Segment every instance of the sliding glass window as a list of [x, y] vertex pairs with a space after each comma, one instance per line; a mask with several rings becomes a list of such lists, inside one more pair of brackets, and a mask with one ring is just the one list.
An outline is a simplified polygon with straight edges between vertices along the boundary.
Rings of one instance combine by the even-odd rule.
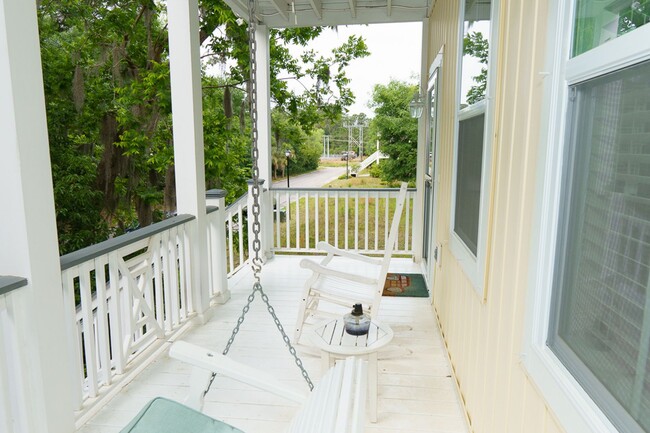
[[629, 62], [629, 52], [617, 68], [612, 68], [621, 52], [606, 43], [647, 24], [648, 1], [625, 1], [599, 2], [578, 1], [574, 24], [573, 57], [568, 63], [568, 71], [590, 71], [587, 79], [567, 77], [569, 84], [562, 198], [559, 219], [552, 305], [548, 345], [583, 388], [620, 432], [650, 432], [650, 49], [639, 44], [636, 62]]

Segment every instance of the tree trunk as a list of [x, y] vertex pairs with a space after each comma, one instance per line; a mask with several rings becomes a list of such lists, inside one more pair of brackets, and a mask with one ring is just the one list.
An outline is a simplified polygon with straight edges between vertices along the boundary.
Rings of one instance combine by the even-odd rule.
[[174, 213], [176, 210], [176, 197], [175, 176], [175, 172], [174, 165], [172, 164], [167, 167], [165, 175], [164, 196], [163, 206], [166, 213]]

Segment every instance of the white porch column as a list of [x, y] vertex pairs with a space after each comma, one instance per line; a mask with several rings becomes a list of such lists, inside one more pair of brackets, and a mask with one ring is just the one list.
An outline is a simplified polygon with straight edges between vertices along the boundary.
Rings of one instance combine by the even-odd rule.
[[255, 37], [256, 38], [257, 90], [258, 126], [259, 166], [259, 178], [267, 180], [267, 190], [263, 195], [261, 202], [261, 233], [264, 257], [270, 258], [273, 239], [273, 207], [271, 202], [272, 170], [271, 108], [270, 101], [270, 44], [268, 27], [261, 25], [257, 25]]
[[14, 323], [20, 373], [11, 379], [23, 386], [24, 401], [18, 402], [26, 416], [24, 429], [30, 433], [69, 433], [74, 430], [73, 405], [71, 389], [74, 384], [70, 375], [64, 320], [61, 277], [46, 119], [35, 1], [15, 0], [0, 0], [0, 129], [1, 133], [0, 156], [0, 264], [0, 274], [21, 276], [27, 278], [28, 284], [12, 293], [9, 308], [10, 321]]
[[422, 25], [421, 72], [420, 81], [420, 94], [424, 96], [425, 106], [422, 115], [418, 120], [418, 139], [417, 156], [416, 179], [416, 186], [417, 192], [414, 200], [412, 242], [414, 261], [420, 262], [422, 259], [424, 224], [424, 195], [425, 191], [424, 176], [428, 162], [428, 155], [426, 154], [427, 142], [428, 108], [427, 94], [428, 80], [428, 20], [423, 20]]
[[204, 147], [203, 138], [201, 74], [200, 62], [198, 4], [197, 0], [168, 0], [167, 4], [173, 124], [175, 176], [177, 197], [177, 213], [182, 214], [190, 214], [196, 217], [189, 229], [192, 270], [190, 277], [195, 311], [202, 315], [209, 306], [209, 285], [205, 191]]

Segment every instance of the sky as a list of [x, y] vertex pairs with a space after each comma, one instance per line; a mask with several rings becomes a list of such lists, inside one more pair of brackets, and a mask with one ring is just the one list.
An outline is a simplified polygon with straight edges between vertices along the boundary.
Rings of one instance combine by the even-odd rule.
[[[326, 55], [330, 53], [331, 49], [345, 42], [350, 34], [363, 36], [371, 54], [366, 58], [354, 60], [346, 69], [348, 78], [351, 80], [350, 87], [356, 98], [355, 104], [349, 108], [349, 114], [358, 114], [363, 113], [372, 117], [372, 111], [367, 105], [370, 100], [373, 87], [377, 84], [387, 84], [392, 78], [417, 84], [419, 81], [421, 52], [421, 23], [396, 23], [392, 24], [378, 24], [367, 26], [340, 26], [335, 30], [327, 30], [317, 39], [311, 43], [309, 47]], [[295, 82], [295, 89], [299, 90], [302, 86]]]

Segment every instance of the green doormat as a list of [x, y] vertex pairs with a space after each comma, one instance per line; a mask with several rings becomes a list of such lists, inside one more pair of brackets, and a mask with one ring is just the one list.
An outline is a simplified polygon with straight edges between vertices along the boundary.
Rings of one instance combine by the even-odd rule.
[[423, 275], [419, 274], [408, 274], [388, 273], [387, 276], [383, 292], [383, 296], [417, 297], [428, 297], [429, 295], [424, 279]]

